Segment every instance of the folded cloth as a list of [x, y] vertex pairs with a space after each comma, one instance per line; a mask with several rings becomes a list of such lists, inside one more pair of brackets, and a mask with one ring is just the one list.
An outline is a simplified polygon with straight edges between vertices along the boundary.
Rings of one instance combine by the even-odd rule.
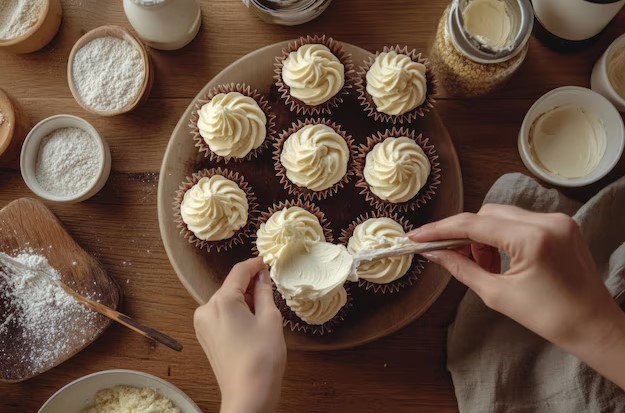
[[[474, 413], [489, 412], [525, 413], [590, 412], [625, 412], [625, 392], [573, 356], [566, 353], [512, 320], [488, 308], [476, 294], [469, 289], [461, 302], [456, 317], [448, 332], [448, 368], [452, 376], [460, 412]], [[590, 248], [605, 283], [615, 299], [622, 300], [625, 296], [625, 177], [607, 187], [584, 205], [567, 198], [554, 189], [546, 189], [530, 178], [520, 174], [509, 174], [501, 177], [493, 186], [486, 197], [484, 203], [507, 204], [538, 212], [561, 212], [573, 216]], [[504, 256], [501, 267], [504, 271], [509, 267]]]

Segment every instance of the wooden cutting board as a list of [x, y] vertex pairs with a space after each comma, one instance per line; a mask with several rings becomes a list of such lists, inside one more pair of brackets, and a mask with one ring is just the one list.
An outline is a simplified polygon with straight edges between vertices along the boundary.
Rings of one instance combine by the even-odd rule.
[[[67, 232], [55, 215], [40, 202], [29, 198], [22, 198], [11, 203], [0, 211], [0, 251], [14, 256], [20, 251], [31, 250], [35, 253], [46, 257], [50, 265], [61, 273], [63, 282], [69, 285], [81, 294], [94, 297], [102, 303], [112, 308], [117, 308], [120, 301], [120, 290], [116, 283], [106, 272], [98, 261], [79, 246]], [[87, 320], [67, 323], [62, 326], [64, 337], [68, 337], [68, 345], [52, 359], [34, 368], [27, 362], [19, 361], [29, 354], [28, 344], [21, 339], [20, 326], [13, 322], [7, 324], [0, 340], [5, 342], [0, 349], [0, 381], [17, 382], [31, 378], [48, 370], [70, 358], [98, 338], [111, 323], [110, 319], [97, 314]], [[10, 304], [0, 299], [0, 315], [8, 312]], [[0, 277], [0, 289], [8, 287]], [[0, 322], [6, 318], [0, 316]]]

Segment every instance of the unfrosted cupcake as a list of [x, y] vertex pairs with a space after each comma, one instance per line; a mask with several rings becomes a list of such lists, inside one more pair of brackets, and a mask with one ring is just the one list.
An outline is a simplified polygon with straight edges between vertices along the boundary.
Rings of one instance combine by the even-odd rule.
[[329, 113], [342, 102], [344, 97], [352, 87], [352, 78], [354, 74], [354, 69], [350, 54], [346, 53], [341, 44], [330, 37], [322, 36], [308, 36], [291, 43], [283, 50], [282, 55], [276, 58], [275, 69], [275, 78], [280, 94], [292, 111], [305, 114], [312, 114]]
[[[352, 255], [363, 251], [387, 248], [404, 245], [411, 242], [406, 235], [413, 227], [404, 219], [395, 214], [388, 214], [378, 212], [361, 215], [346, 230], [342, 231], [341, 242], [345, 244]], [[423, 267], [422, 261], [412, 255], [392, 257], [362, 263], [357, 270], [358, 280], [359, 285], [378, 293], [396, 292], [415, 282]]]
[[275, 145], [274, 158], [277, 175], [287, 191], [291, 194], [300, 195], [307, 199], [322, 199], [335, 193], [347, 183], [353, 174], [351, 166], [355, 157], [355, 150], [353, 139], [349, 136], [336, 124], [326, 119], [309, 119], [294, 124], [287, 130], [281, 133]]
[[429, 66], [429, 61], [413, 50], [409, 51], [407, 47], [393, 46], [395, 47], [385, 47], [383, 51], [368, 59], [358, 72], [358, 79], [356, 83], [356, 88], [359, 94], [359, 100], [365, 111], [376, 120], [385, 122], [400, 123], [408, 123], [430, 111], [433, 106], [436, 89], [434, 78]]
[[275, 137], [275, 115], [271, 113], [271, 108], [267, 100], [255, 90], [246, 85], [240, 84], [231, 84], [215, 87], [205, 98], [197, 100], [191, 120], [191, 130], [196, 146], [205, 157], [227, 163], [231, 160], [239, 161], [256, 158], [269, 144]]
[[322, 335], [332, 333], [339, 324], [344, 321], [349, 312], [352, 307], [353, 299], [348, 287], [342, 286], [333, 293], [319, 300], [301, 301], [296, 301], [285, 299], [278, 290], [274, 290], [274, 300], [283, 317], [283, 326], [289, 328], [293, 331]]
[[250, 235], [255, 225], [254, 217], [257, 213], [258, 206], [255, 198], [249, 186], [242, 176], [235, 172], [219, 168], [208, 170], [203, 170], [194, 174], [181, 184], [174, 201], [174, 216], [182, 235], [191, 243], [210, 252], [214, 248], [218, 251], [225, 250], [235, 245], [240, 244]]
[[278, 203], [261, 215], [256, 233], [255, 249], [267, 265], [273, 266], [280, 251], [288, 242], [295, 240], [306, 241], [323, 241], [332, 242], [333, 238], [325, 216], [318, 207], [311, 203], [297, 200]]
[[368, 138], [367, 143], [361, 146], [357, 162], [358, 178], [357, 187], [362, 188], [361, 193], [377, 208], [384, 208], [403, 211], [414, 210], [425, 204], [432, 197], [440, 183], [440, 164], [435, 150], [422, 135], [415, 136], [414, 131], [403, 128], [399, 129], [394, 129]]

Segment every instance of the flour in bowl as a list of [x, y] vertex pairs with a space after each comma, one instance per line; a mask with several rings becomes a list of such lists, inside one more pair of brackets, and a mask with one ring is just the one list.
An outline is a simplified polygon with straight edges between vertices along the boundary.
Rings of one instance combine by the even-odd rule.
[[43, 0], [0, 0], [0, 40], [7, 40], [16, 38], [23, 35], [29, 31], [37, 22], [41, 13], [43, 5]]
[[72, 65], [74, 87], [83, 103], [94, 110], [105, 112], [112, 112], [120, 110], [135, 100], [141, 91], [142, 85], [146, 75], [142, 56], [138, 48], [128, 41], [116, 37], [109, 36], [94, 39], [83, 46], [76, 52]]
[[135, 413], [180, 413], [180, 409], [175, 406], [170, 400], [162, 396], [152, 389], [146, 388], [140, 388], [129, 386], [118, 386], [111, 388], [102, 390], [97, 393], [94, 405], [84, 410], [83, 413], [126, 413], [130, 412]]

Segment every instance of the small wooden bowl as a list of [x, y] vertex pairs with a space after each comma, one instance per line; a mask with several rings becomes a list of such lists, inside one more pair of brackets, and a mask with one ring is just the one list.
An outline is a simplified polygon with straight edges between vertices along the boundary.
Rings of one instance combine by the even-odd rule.
[[[109, 117], [126, 113], [132, 111], [148, 99], [154, 80], [154, 71], [150, 56], [142, 42], [124, 28], [117, 26], [108, 25], [99, 27], [90, 31], [81, 37], [75, 44], [72, 49], [68, 60], [67, 73], [69, 87], [73, 96], [82, 108], [91, 113], [102, 116]], [[84, 103], [75, 87], [73, 80], [73, 64], [76, 53], [84, 46], [94, 39], [108, 36], [119, 38], [128, 41], [138, 49], [141, 55], [144, 65], [145, 76], [140, 90], [135, 99], [122, 108], [116, 111], [100, 111], [93, 108]]]
[[20, 107], [7, 93], [0, 89], [0, 109], [3, 119], [0, 125], [0, 166], [11, 167], [17, 167], [20, 152], [22, 144], [30, 128]]
[[27, 32], [20, 36], [12, 39], [0, 40], [0, 50], [4, 50], [13, 53], [30, 53], [39, 50], [48, 44], [54, 37], [58, 31], [62, 20], [62, 9], [60, 0], [42, 0], [43, 4], [40, 15], [36, 23]]

